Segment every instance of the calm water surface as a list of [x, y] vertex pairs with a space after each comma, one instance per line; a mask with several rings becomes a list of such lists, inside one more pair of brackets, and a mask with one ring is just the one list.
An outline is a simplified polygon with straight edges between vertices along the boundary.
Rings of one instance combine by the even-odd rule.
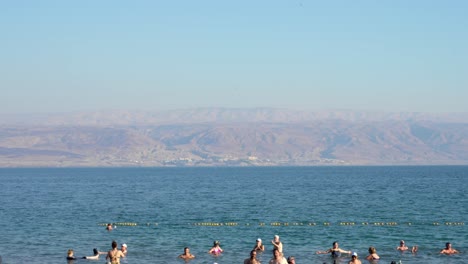
[[[184, 263], [176, 258], [187, 245], [197, 258], [189, 263], [243, 263], [258, 238], [262, 238], [267, 249], [259, 258], [265, 264], [271, 257], [271, 240], [276, 233], [283, 240], [285, 256], [294, 255], [299, 263], [334, 263], [328, 255], [316, 255], [315, 251], [328, 249], [333, 241], [339, 241], [341, 248], [357, 252], [362, 260], [367, 254], [367, 247], [376, 246], [382, 264], [400, 260], [404, 263], [468, 263], [468, 229], [466, 225], [468, 213], [468, 166], [416, 167], [282, 167], [242, 168], [174, 168], [0, 169], [0, 254], [4, 263], [66, 263], [66, 251], [73, 247], [77, 256], [91, 255], [93, 247], [103, 251], [110, 249], [111, 240], [128, 244], [129, 255], [122, 263]], [[401, 238], [411, 245], [419, 245], [419, 252], [415, 255], [410, 253], [400, 254], [394, 250]], [[437, 253], [448, 240], [463, 254], [453, 256], [442, 256]], [[215, 239], [220, 241], [225, 254], [216, 258], [206, 254]], [[117, 223], [117, 228], [110, 232], [106, 231], [103, 223]], [[78, 260], [72, 263], [105, 263], [103, 256], [100, 261]], [[348, 263], [346, 256], [337, 263]]]

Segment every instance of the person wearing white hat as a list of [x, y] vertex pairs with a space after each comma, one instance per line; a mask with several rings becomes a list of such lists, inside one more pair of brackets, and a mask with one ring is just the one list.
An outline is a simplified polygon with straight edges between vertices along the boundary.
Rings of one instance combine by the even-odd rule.
[[262, 245], [262, 241], [259, 237], [256, 241], [256, 245], [254, 246], [253, 250], [260, 251], [264, 251], [265, 248], [263, 244]]
[[353, 252], [351, 256], [351, 261], [350, 259], [349, 264], [362, 264], [362, 263], [358, 258], [358, 256], [356, 252]]
[[273, 243], [274, 249], [276, 249], [281, 253], [283, 253], [283, 245], [278, 235], [274, 235], [274, 240], [271, 241], [272, 245]]
[[124, 258], [127, 254], [127, 246], [125, 243], [121, 245], [121, 250], [124, 255]]

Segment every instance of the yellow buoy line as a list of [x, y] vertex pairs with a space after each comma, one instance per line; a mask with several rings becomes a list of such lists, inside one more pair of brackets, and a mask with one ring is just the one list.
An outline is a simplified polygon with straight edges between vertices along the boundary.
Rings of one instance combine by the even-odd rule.
[[[364, 222], [344, 221], [335, 223], [329, 222], [272, 222], [268, 223], [262, 222], [251, 224], [253, 223], [242, 223], [231, 221], [233, 222], [201, 222], [189, 223], [189, 225], [196, 226], [202, 226], [217, 227], [226, 226], [230, 227], [241, 226], [281, 226], [285, 227], [290, 226], [410, 226], [414, 225], [421, 226], [419, 225], [442, 226], [463, 226], [466, 224], [463, 222], [440, 222], [436, 221], [432, 222]], [[116, 222], [114, 223], [110, 222], [114, 226], [159, 226], [159, 223], [155, 222], [150, 223], [124, 222]], [[106, 226], [110, 223], [100, 223], [98, 225], [102, 226]]]

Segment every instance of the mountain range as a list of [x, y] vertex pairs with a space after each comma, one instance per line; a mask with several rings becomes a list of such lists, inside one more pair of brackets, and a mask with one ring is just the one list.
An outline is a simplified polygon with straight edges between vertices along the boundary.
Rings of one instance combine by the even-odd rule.
[[468, 113], [395, 113], [352, 111], [309, 111], [267, 108], [243, 109], [211, 108], [153, 112], [114, 110], [80, 113], [9, 115], [0, 115], [0, 167], [91, 167], [100, 166], [109, 167], [132, 166], [302, 166], [325, 165], [468, 165]]

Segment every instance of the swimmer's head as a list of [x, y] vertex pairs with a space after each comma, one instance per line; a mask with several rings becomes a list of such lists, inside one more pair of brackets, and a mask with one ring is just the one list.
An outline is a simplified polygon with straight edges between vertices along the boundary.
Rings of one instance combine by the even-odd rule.
[[99, 254], [98, 249], [94, 248], [93, 251], [94, 255], [98, 255]]
[[69, 256], [72, 256], [74, 253], [73, 249], [69, 249], [67, 252], [68, 257]]
[[256, 241], [261, 243], [262, 241], [259, 237]]
[[214, 247], [215, 246], [219, 246], [220, 244], [220, 242], [216, 240], [213, 242]]

